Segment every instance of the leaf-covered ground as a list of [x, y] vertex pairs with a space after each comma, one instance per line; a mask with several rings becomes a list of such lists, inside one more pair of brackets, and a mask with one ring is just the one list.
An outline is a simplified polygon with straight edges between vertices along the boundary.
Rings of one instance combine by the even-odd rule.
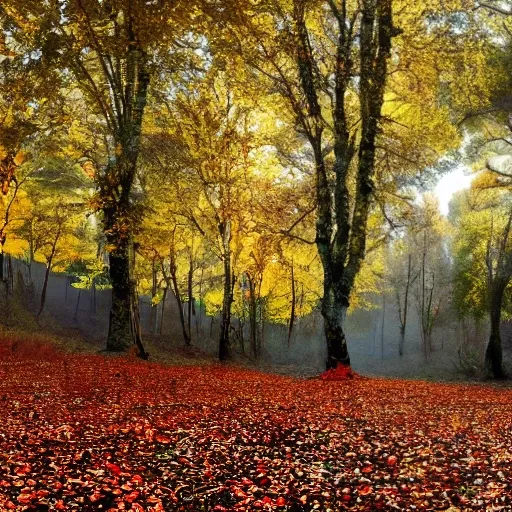
[[168, 367], [117, 358], [86, 355], [65, 355], [41, 346], [34, 357], [30, 350], [15, 350], [4, 339], [0, 353], [0, 510], [60, 510], [211, 511], [276, 510], [288, 511], [395, 510], [512, 510], [512, 391], [506, 389], [358, 378], [341, 382], [295, 379], [224, 367]]

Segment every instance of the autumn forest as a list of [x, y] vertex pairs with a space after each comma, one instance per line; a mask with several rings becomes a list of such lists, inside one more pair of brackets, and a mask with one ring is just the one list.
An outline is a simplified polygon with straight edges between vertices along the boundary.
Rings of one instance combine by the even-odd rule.
[[512, 195], [512, 1], [501, 0], [0, 0], [0, 445], [0, 510], [253, 511], [512, 510]]

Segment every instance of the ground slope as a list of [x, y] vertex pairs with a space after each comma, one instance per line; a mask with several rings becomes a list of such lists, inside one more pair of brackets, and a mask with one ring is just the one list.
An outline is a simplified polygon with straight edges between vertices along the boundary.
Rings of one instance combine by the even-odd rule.
[[42, 346], [20, 350], [20, 344], [2, 340], [0, 353], [0, 510], [168, 510], [286, 510], [290, 511], [393, 510], [512, 510], [512, 391], [498, 388], [356, 378], [342, 382], [294, 379], [217, 366], [193, 367], [168, 367], [131, 360], [90, 355], [67, 355]]

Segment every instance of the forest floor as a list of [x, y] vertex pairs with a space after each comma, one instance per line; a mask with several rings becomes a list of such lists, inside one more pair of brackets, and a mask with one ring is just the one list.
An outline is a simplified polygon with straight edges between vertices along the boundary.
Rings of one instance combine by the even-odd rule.
[[66, 353], [44, 340], [7, 337], [0, 340], [0, 510], [23, 510], [246, 511], [259, 510], [302, 511], [455, 510], [512, 510], [512, 389], [478, 385], [441, 384], [357, 377], [343, 381], [291, 378], [222, 365], [171, 366], [125, 358], [83, 353]]

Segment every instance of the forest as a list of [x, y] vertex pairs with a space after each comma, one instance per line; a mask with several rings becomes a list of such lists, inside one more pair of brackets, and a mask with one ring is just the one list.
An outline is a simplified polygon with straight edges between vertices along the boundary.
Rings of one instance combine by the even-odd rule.
[[0, 510], [288, 510], [292, 511], [391, 510], [512, 510], [511, 398], [512, 336], [512, 1], [498, 0], [0, 0], [0, 382]]

